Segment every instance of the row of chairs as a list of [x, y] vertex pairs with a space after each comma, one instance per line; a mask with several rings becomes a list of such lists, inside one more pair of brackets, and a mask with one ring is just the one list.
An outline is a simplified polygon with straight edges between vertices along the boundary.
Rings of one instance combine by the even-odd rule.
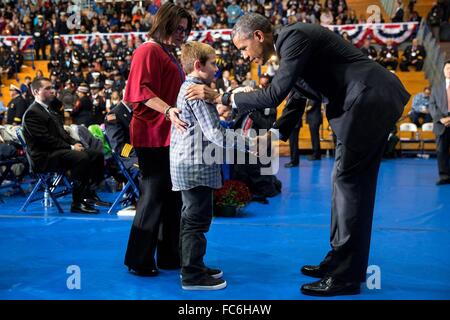
[[[29, 166], [31, 174], [35, 177], [37, 181], [22, 207], [19, 211], [24, 212], [30, 204], [36, 201], [43, 201], [44, 207], [48, 207], [53, 203], [56, 207], [59, 213], [63, 213], [64, 211], [58, 201], [58, 198], [71, 193], [72, 191], [72, 186], [65, 172], [46, 172], [44, 173], [35, 171], [31, 157], [29, 155], [27, 145], [23, 136], [22, 128], [19, 127], [16, 131], [17, 137], [25, 152]], [[107, 136], [104, 132], [105, 141], [109, 146], [112, 151], [112, 157], [119, 168], [121, 173], [126, 179], [125, 185], [115, 199], [108, 211], [108, 214], [112, 214], [117, 206], [121, 204], [130, 203], [133, 198], [136, 199], [139, 197], [139, 190], [135, 182], [136, 178], [140, 170], [136, 167], [127, 168], [118, 154], [113, 149]]]
[[407, 122], [401, 124], [399, 128], [400, 142], [399, 142], [401, 154], [408, 152], [419, 152], [420, 154], [433, 153], [435, 152], [435, 145], [436, 141], [435, 136], [433, 132], [433, 123], [430, 122], [422, 124], [420, 131], [416, 124]]

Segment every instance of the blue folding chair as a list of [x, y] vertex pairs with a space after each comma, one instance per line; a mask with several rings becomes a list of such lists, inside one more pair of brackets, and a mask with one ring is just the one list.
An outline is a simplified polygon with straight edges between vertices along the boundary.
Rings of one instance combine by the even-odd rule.
[[[51, 207], [52, 203], [56, 206], [59, 213], [63, 213], [63, 210], [57, 199], [58, 198], [72, 193], [72, 186], [64, 172], [36, 172], [34, 169], [33, 162], [28, 152], [27, 146], [23, 135], [22, 128], [17, 128], [16, 133], [17, 137], [25, 152], [29, 165], [31, 174], [38, 180], [30, 194], [22, 206], [19, 211], [24, 212], [31, 203], [36, 201], [43, 200], [43, 204], [45, 208]], [[36, 194], [43, 189], [43, 193], [39, 195]]]
[[[125, 177], [127, 182], [123, 188], [115, 199], [112, 205], [108, 211], [109, 215], [119, 203], [122, 205], [126, 203], [132, 202], [133, 198], [138, 200], [139, 196], [139, 190], [134, 180], [139, 173], [138, 167], [133, 166], [128, 169], [125, 165], [120, 156], [115, 151], [111, 144], [109, 139], [104, 129], [103, 132], [105, 141], [109, 146], [111, 150], [113, 158], [120, 170], [120, 173]], [[125, 193], [128, 196], [124, 197]]]

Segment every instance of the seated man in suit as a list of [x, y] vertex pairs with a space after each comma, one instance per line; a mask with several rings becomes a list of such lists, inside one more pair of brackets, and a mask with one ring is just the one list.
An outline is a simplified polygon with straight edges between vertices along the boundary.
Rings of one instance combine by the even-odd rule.
[[22, 121], [24, 138], [28, 146], [28, 151], [34, 166], [33, 170], [40, 172], [66, 170], [70, 170], [73, 183], [73, 201], [71, 207], [71, 212], [88, 213], [99, 213], [93, 205], [109, 206], [109, 203], [101, 201], [91, 187], [104, 179], [104, 157], [102, 152], [86, 149], [80, 142], [75, 140], [66, 132], [54, 111], [49, 107], [54, 97], [51, 92], [51, 81], [47, 78], [36, 78], [31, 85], [32, 90], [35, 100], [25, 113]]

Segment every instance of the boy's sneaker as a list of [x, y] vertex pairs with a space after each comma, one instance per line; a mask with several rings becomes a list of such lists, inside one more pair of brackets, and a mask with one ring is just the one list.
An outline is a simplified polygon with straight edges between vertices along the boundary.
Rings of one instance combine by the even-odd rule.
[[223, 277], [223, 272], [221, 270], [217, 269], [207, 268], [206, 273], [210, 276], [215, 279], [219, 279]]
[[195, 281], [182, 281], [182, 289], [187, 290], [218, 290], [226, 288], [227, 284], [225, 280], [212, 278], [211, 276], [207, 276]]
[[[219, 270], [221, 269], [216, 269], [208, 268], [206, 270], [207, 275], [208, 275], [215, 279], [219, 279], [223, 277], [223, 271]], [[182, 275], [180, 272], [180, 279], [182, 279]]]

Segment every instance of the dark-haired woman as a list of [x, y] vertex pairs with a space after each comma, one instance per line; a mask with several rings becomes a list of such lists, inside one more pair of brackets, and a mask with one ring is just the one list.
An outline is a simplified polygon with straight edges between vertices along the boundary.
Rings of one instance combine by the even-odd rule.
[[177, 127], [186, 125], [177, 118], [176, 99], [181, 85], [184, 81], [185, 74], [176, 59], [175, 50], [185, 42], [192, 27], [192, 18], [186, 10], [171, 3], [162, 5], [155, 16], [149, 35], [150, 40], [139, 46], [134, 52], [124, 98], [133, 108], [133, 115], [130, 126], [130, 137], [137, 154], [140, 171], [140, 196], [130, 234], [124, 263], [132, 273], [143, 276], [153, 276], [158, 274], [158, 269], [180, 269], [179, 232], [181, 208], [181, 195], [172, 191], [169, 167], [169, 152], [171, 121]]

